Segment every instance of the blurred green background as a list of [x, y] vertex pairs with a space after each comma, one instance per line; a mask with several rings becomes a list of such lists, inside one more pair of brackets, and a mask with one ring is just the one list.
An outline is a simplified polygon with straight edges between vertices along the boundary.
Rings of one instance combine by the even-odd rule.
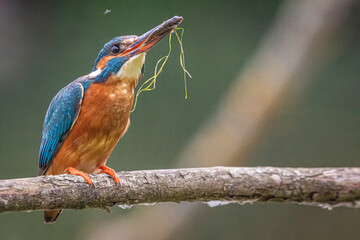
[[[130, 130], [118, 144], [107, 165], [117, 170], [172, 168], [173, 160], [217, 106], [219, 100], [255, 50], [271, 23], [282, 1], [129, 1], [20, 1], [2, 0], [0, 11], [0, 164], [0, 179], [37, 176], [37, 156], [40, 143], [43, 119], [49, 103], [58, 90], [76, 78], [89, 72], [98, 53], [104, 43], [118, 35], [135, 34], [139, 35], [174, 15], [185, 17], [181, 27], [185, 27], [184, 44], [187, 66], [193, 77], [188, 83], [188, 100], [184, 100], [183, 74], [178, 59], [179, 46], [173, 41], [174, 51], [158, 80], [156, 91], [140, 95], [136, 111], [132, 113]], [[349, 166], [359, 166], [360, 150], [360, 22], [357, 14], [351, 13], [350, 19], [329, 51], [327, 63], [312, 74], [304, 92], [300, 96], [287, 103], [283, 111], [269, 124], [268, 129], [250, 156], [246, 166], [328, 167]], [[360, 210], [341, 208], [330, 211], [313, 207], [271, 203], [239, 206], [233, 205], [211, 208], [204, 205], [191, 223], [179, 231], [173, 239], [360, 239]], [[0, 239], [81, 239], [87, 227], [114, 218], [125, 216], [134, 209], [126, 210], [114, 207], [110, 216], [101, 210], [65, 211], [55, 225], [43, 225], [42, 212], [0, 214]], [[168, 41], [163, 41], [147, 55], [145, 78], [151, 77], [156, 61], [168, 52]], [[104, 15], [105, 9], [112, 9], [111, 13]]]

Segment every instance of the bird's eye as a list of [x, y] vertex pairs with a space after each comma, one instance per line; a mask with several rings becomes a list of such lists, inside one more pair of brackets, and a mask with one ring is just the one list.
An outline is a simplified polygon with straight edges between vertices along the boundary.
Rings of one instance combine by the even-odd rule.
[[111, 47], [111, 53], [115, 53], [113, 54], [119, 53], [120, 49], [118, 45], [115, 45]]

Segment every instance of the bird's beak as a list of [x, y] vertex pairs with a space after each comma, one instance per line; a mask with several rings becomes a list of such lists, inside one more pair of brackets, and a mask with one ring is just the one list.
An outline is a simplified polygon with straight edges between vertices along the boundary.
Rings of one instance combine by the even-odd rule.
[[167, 35], [172, 31], [182, 22], [183, 18], [178, 16], [174, 16], [166, 21], [159, 25], [142, 35], [122, 53], [121, 52], [120, 57], [127, 56], [131, 57], [150, 50], [153, 46]]

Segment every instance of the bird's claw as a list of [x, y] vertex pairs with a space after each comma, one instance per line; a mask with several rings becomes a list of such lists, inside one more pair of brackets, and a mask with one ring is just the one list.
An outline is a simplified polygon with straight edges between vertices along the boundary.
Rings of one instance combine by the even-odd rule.
[[72, 175], [77, 175], [83, 177], [92, 188], [94, 188], [94, 186], [93, 182], [87, 173], [84, 172], [76, 169], [76, 168], [73, 167], [69, 167], [65, 170], [68, 172]]
[[102, 171], [98, 173], [106, 173], [110, 175], [112, 178], [113, 176], [114, 181], [118, 188], [119, 187], [121, 186], [119, 177], [117, 176], [116, 172], [112, 169], [104, 165], [99, 167], [101, 170]]

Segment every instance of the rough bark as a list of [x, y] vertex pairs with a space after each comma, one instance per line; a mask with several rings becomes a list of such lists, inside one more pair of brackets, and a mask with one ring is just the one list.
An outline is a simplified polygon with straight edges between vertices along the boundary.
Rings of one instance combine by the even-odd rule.
[[24, 211], [50, 209], [71, 209], [104, 208], [122, 204], [130, 205], [144, 203], [195, 201], [207, 202], [212, 201], [230, 201], [242, 203], [251, 202], [289, 202], [312, 205], [330, 208], [338, 206], [360, 207], [360, 168], [284, 168], [262, 167], [251, 168], [219, 167], [199, 168], [122, 172], [118, 174], [122, 184], [120, 188], [116, 186], [111, 178], [103, 174], [91, 176], [94, 181], [94, 187], [90, 187], [80, 176], [65, 175], [4, 180], [0, 180], [0, 212]]

